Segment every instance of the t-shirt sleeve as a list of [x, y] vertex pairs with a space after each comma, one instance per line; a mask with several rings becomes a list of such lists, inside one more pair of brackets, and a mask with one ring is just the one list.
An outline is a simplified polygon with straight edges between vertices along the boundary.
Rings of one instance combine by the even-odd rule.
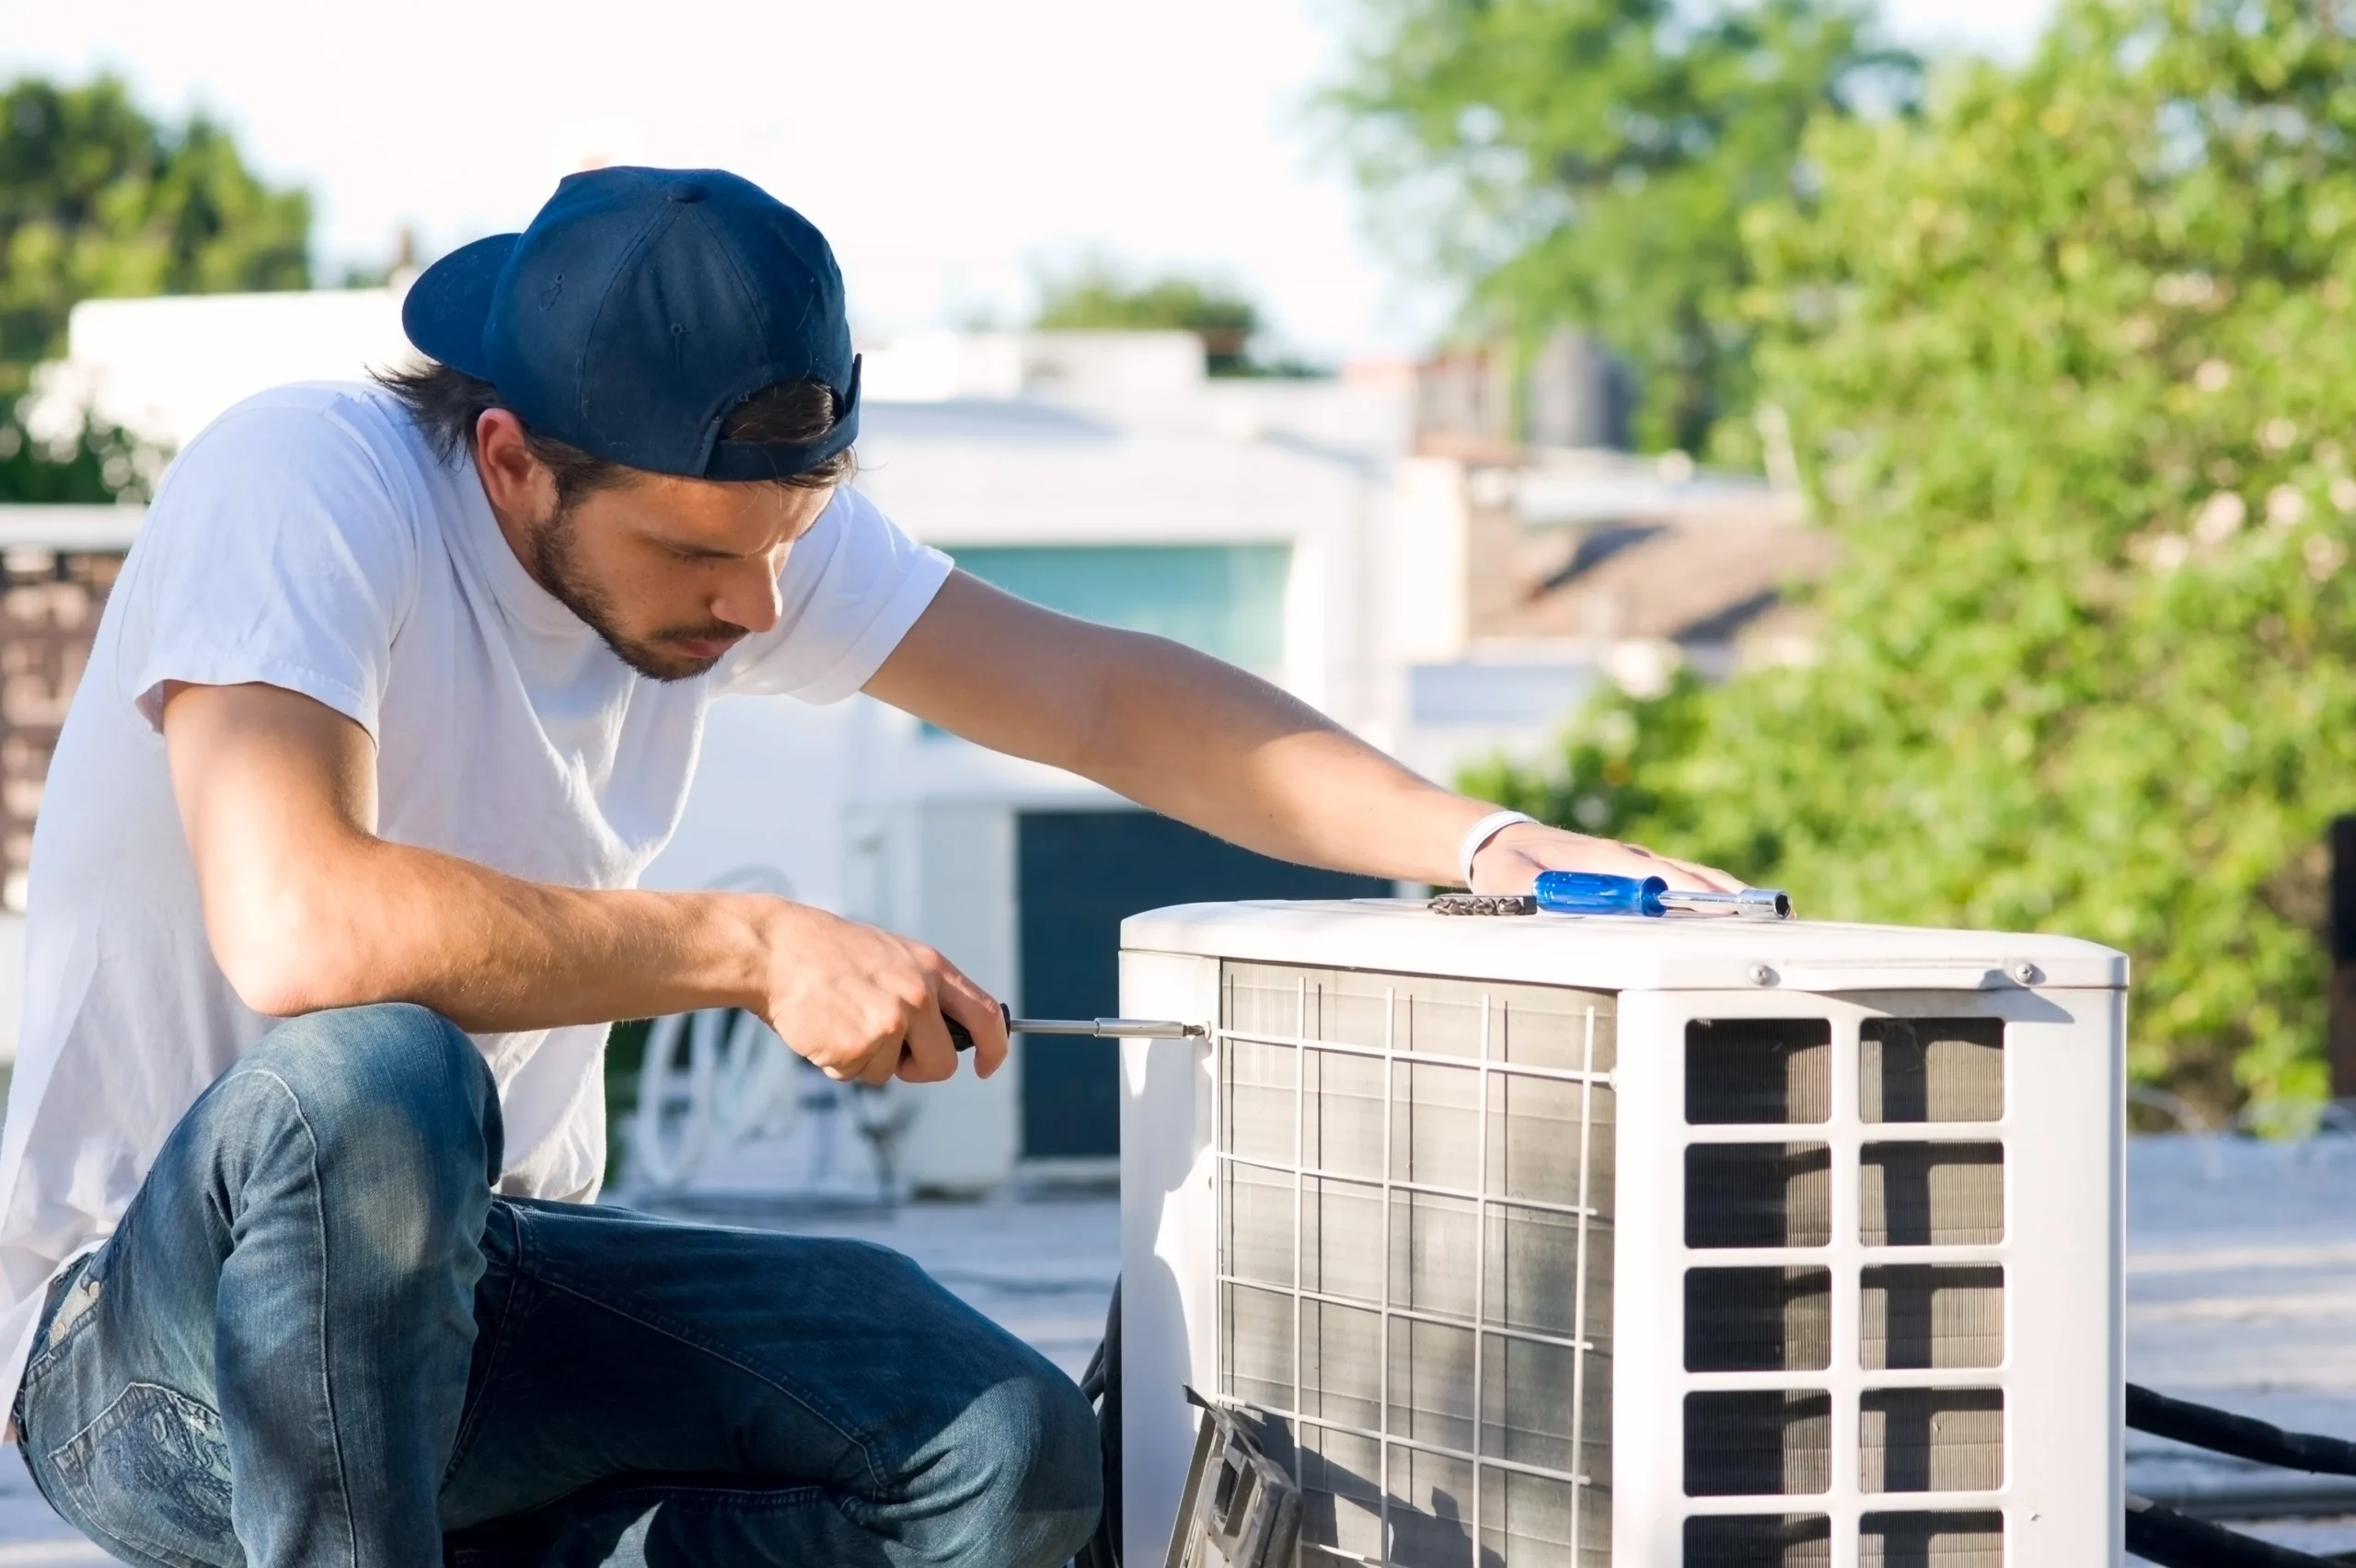
[[375, 737], [396, 629], [415, 589], [417, 560], [410, 499], [401, 496], [359, 432], [321, 407], [260, 404], [234, 409], [202, 432], [175, 459], [149, 512], [124, 575], [133, 601], [119, 622], [121, 695], [159, 729], [165, 684], [267, 684], [300, 693], [347, 717]]
[[845, 487], [835, 497], [806, 535], [793, 545], [780, 578], [781, 611], [779, 626], [739, 645], [722, 687], [728, 692], [792, 696], [814, 703], [837, 702], [862, 688], [925, 610], [953, 569], [948, 556], [911, 540], [865, 496]]

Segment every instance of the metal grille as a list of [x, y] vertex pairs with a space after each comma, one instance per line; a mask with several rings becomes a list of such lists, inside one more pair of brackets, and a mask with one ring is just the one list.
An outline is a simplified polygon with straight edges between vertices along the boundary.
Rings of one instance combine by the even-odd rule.
[[[1692, 1499], [1758, 1498], [1826, 1512], [1699, 1513], [1684, 1521], [1684, 1568], [1792, 1568], [1827, 1562], [1854, 1518], [1856, 1562], [1896, 1568], [1997, 1568], [2004, 1552], [2003, 1515], [1981, 1510], [1853, 1513], [1860, 1502], [1898, 1502], [1907, 1493], [1989, 1493], [2004, 1486], [2004, 1390], [1992, 1387], [1858, 1385], [1857, 1374], [1996, 1369], [2005, 1361], [2004, 1264], [2001, 1256], [1906, 1258], [1878, 1249], [2001, 1247], [2005, 1240], [2005, 1148], [2004, 1022], [1996, 1017], [1868, 1017], [1845, 1029], [1822, 1017], [1692, 1020], [1684, 1030], [1684, 1120], [1694, 1130], [1684, 1150], [1684, 1369], [1690, 1374], [1831, 1382], [1831, 1388], [1717, 1387], [1688, 1390], [1682, 1399], [1683, 1491]], [[1734, 1248], [1776, 1252], [1824, 1249], [1817, 1258], [1716, 1257]], [[1836, 1213], [1837, 1175], [1854, 1172], [1854, 1216]], [[1844, 1112], [1833, 1087], [1854, 1072], [1854, 1107]], [[1853, 1449], [1841, 1437], [1840, 1405], [1854, 1412]], [[1719, 1129], [1758, 1127], [1757, 1143]], [[1854, 1363], [1835, 1340], [1854, 1333]]]
[[1686, 1151], [1686, 1245], [1691, 1249], [1808, 1248], [1827, 1245], [1831, 1234], [1831, 1151], [1823, 1143], [1692, 1145]]
[[1292, 1469], [1304, 1490], [1303, 1563], [1368, 1563], [1397, 1568], [1518, 1568], [1611, 1562], [1610, 1447], [1615, 1007], [1607, 992], [1232, 963], [1225, 966], [1217, 1071], [1218, 1280], [1214, 1333], [1220, 1394], [1260, 1417], [1266, 1450]]
[[2003, 1270], [1999, 1265], [1916, 1266], [1871, 1267], [1862, 1272], [1860, 1364], [1867, 1369], [1936, 1369], [1998, 1366], [2004, 1359]]
[[2004, 1116], [2003, 1021], [1986, 1018], [1944, 1019], [1884, 1018], [1863, 1020], [1860, 1030], [1860, 1117], [1868, 1123], [1994, 1122]]
[[[2004, 1568], [2003, 1516], [1991, 1511], [1911, 1514], [1866, 1514], [1861, 1522], [1859, 1568]], [[1683, 1528], [1683, 1568], [1831, 1568], [1831, 1519], [1823, 1515], [1727, 1516], [1688, 1518]]]
[[1860, 1489], [1868, 1493], [1992, 1491], [2003, 1484], [2003, 1395], [1999, 1389], [1900, 1389], [1867, 1391], [1862, 1399]]
[[1783, 1516], [1734, 1516], [1690, 1518], [1684, 1523], [1683, 1568], [1831, 1568], [1831, 1519], [1822, 1514]]
[[1906, 1514], [1866, 1514], [1862, 1520], [1859, 1568], [2004, 1568], [2004, 1521], [2000, 1513], [1973, 1511]]
[[1773, 1389], [1687, 1393], [1684, 1403], [1685, 1491], [1689, 1496], [1814, 1495], [1829, 1491], [1831, 1473], [1831, 1396], [1819, 1391]]
[[1686, 1078], [1686, 1119], [1690, 1124], [1819, 1124], [1829, 1120], [1831, 1101], [1831, 1029], [1828, 1020], [1801, 1019], [1695, 1020], [1687, 1026]]
[[1832, 1276], [1826, 1267], [1692, 1268], [1685, 1275], [1685, 1368], [1691, 1372], [1820, 1371], [1831, 1366]]
[[1985, 1245], [2004, 1240], [2003, 1146], [1998, 1143], [1866, 1144], [1862, 1150], [1860, 1195], [1862, 1239], [1868, 1246]]

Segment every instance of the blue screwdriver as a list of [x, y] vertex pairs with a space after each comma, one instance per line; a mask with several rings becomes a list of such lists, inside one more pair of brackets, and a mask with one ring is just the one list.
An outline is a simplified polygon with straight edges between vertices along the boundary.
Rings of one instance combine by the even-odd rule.
[[1781, 920], [1792, 917], [1789, 894], [1779, 889], [1748, 888], [1734, 892], [1671, 890], [1664, 879], [1655, 875], [1641, 879], [1590, 872], [1551, 870], [1537, 875], [1534, 897], [1539, 910], [1561, 914], [1663, 917], [1672, 910], [1732, 913], [1742, 918]]

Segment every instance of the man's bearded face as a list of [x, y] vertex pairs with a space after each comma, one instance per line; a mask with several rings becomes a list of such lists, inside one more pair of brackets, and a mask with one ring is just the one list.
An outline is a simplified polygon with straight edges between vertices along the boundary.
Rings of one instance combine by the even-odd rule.
[[526, 526], [525, 565], [537, 583], [594, 630], [627, 665], [648, 678], [666, 683], [708, 674], [744, 638], [773, 628], [779, 617], [778, 579], [792, 544], [814, 524], [833, 492], [766, 484], [722, 483], [649, 475], [627, 484], [572, 497]]

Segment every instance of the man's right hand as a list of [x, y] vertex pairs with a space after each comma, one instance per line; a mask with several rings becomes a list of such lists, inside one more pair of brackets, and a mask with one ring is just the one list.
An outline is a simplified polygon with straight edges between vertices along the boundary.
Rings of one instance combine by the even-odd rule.
[[999, 1002], [936, 951], [923, 943], [803, 905], [764, 899], [763, 940], [771, 956], [762, 1015], [787, 1044], [832, 1078], [880, 1085], [895, 1077], [912, 1082], [936, 1082], [954, 1076], [958, 1058], [942, 1016], [954, 1017], [974, 1037], [976, 1071], [987, 1078], [1004, 1062], [1009, 1045]]

